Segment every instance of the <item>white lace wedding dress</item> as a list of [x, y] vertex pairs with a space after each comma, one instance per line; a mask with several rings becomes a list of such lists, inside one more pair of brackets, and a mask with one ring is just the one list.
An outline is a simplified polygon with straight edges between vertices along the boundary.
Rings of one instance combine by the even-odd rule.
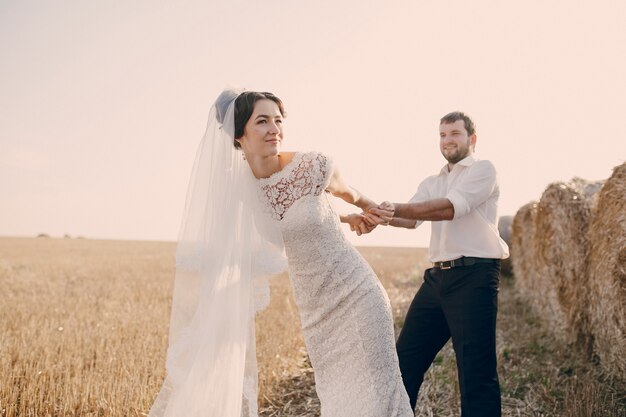
[[402, 381], [395, 349], [392, 314], [387, 295], [370, 266], [346, 239], [341, 231], [339, 219], [328, 201], [328, 194], [325, 190], [329, 183], [332, 172], [331, 161], [321, 153], [295, 153], [292, 161], [280, 171], [260, 181], [261, 197], [274, 219], [278, 221], [283, 235], [289, 267], [289, 273], [294, 295], [299, 308], [303, 334], [314, 372], [317, 392], [321, 402], [321, 416], [326, 417], [373, 417], [414, 416]]

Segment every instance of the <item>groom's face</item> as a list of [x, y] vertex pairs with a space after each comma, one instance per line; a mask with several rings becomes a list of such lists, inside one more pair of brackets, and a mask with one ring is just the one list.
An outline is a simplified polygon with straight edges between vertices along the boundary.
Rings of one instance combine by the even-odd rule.
[[469, 136], [463, 120], [458, 120], [453, 123], [442, 124], [439, 126], [440, 136], [440, 150], [445, 159], [450, 163], [454, 164], [460, 161], [472, 153], [472, 148], [476, 140], [476, 134]]

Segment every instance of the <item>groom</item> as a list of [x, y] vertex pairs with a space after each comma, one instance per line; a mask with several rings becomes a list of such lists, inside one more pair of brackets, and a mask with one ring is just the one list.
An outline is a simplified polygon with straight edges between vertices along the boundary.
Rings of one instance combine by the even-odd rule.
[[428, 257], [434, 265], [425, 271], [423, 283], [412, 301], [397, 343], [397, 349], [403, 381], [413, 408], [425, 373], [442, 347], [451, 337], [456, 356], [463, 417], [501, 416], [500, 392], [496, 364], [496, 342], [495, 337], [500, 260], [508, 257], [508, 248], [497, 232], [497, 205], [499, 193], [495, 169], [491, 162], [474, 158], [476, 135], [473, 121], [461, 111], [446, 114], [439, 122], [440, 150], [447, 163], [439, 173], [423, 180], [408, 204], [384, 203], [378, 208], [371, 209], [367, 216], [372, 225], [387, 224], [398, 227], [415, 228], [425, 221], [431, 221], [432, 230]]

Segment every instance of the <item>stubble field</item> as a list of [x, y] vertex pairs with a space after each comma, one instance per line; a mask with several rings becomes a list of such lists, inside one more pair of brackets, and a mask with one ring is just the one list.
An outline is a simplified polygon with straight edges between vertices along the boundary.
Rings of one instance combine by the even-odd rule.
[[[0, 416], [145, 416], [165, 375], [165, 357], [174, 267], [174, 243], [99, 241], [82, 239], [0, 238], [0, 402]], [[625, 416], [624, 388], [604, 380], [596, 367], [553, 338], [551, 332], [517, 296], [511, 278], [504, 278], [501, 285], [498, 331], [498, 360], [503, 399], [503, 414], [509, 416]], [[290, 291], [288, 277], [282, 276], [272, 280], [272, 303], [257, 319], [261, 416], [319, 416], [319, 403], [315, 395], [313, 377], [299, 329], [298, 313]], [[361, 248], [361, 252], [378, 274], [391, 299], [397, 328], [401, 328], [403, 315], [420, 283], [423, 269], [428, 266], [425, 249], [391, 248]], [[460, 416], [454, 354], [448, 343], [431, 368], [419, 398], [416, 416]]]

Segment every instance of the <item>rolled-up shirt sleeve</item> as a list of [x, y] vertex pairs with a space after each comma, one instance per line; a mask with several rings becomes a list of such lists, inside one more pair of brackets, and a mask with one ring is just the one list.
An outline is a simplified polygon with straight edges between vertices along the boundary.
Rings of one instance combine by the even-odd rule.
[[446, 198], [451, 202], [454, 207], [454, 220], [464, 216], [484, 202], [489, 198], [493, 191], [497, 181], [495, 167], [488, 161], [478, 161], [471, 166], [471, 171], [466, 174], [453, 188], [448, 191]]

